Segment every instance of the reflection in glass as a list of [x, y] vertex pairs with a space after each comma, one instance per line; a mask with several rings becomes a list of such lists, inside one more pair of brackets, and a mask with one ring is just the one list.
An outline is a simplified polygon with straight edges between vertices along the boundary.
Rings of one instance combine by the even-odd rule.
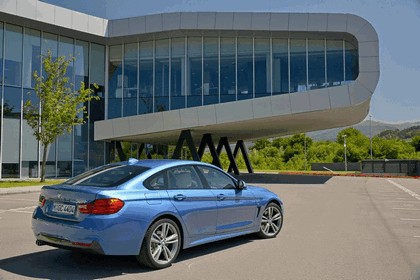
[[123, 116], [131, 116], [137, 114], [137, 91], [138, 69], [137, 63], [138, 59], [138, 44], [136, 43], [124, 45], [124, 74], [123, 93], [124, 91], [123, 100]]
[[314, 89], [326, 87], [325, 66], [325, 40], [308, 40], [308, 89]]
[[153, 111], [153, 85], [154, 77], [153, 54], [154, 53], [153, 40], [148, 42], [140, 42], [139, 59], [140, 59], [139, 64], [139, 99], [138, 112], [139, 114], [152, 113]]
[[22, 80], [21, 76], [22, 68], [22, 59], [23, 37], [23, 31], [22, 27], [8, 24], [6, 24], [5, 28], [5, 32], [4, 69], [4, 83], [8, 85], [21, 86]]
[[238, 90], [237, 99], [240, 100], [253, 98], [253, 38], [238, 38], [237, 43], [238, 44], [237, 51], [238, 49], [237, 56], [237, 84], [238, 82], [237, 88]]
[[202, 105], [202, 95], [203, 91], [202, 86], [202, 37], [189, 37], [188, 40], [188, 82], [187, 107], [194, 107]]
[[122, 96], [123, 84], [125, 80], [122, 75], [122, 45], [117, 45], [115, 46], [110, 46], [109, 51], [109, 68], [108, 73], [109, 77], [108, 88], [108, 119], [122, 117]]
[[306, 63], [306, 40], [295, 39], [291, 39], [290, 42], [290, 84], [291, 92], [299, 92], [307, 90], [307, 79], [306, 70], [307, 72]]
[[75, 59], [74, 63], [75, 81], [75, 89], [79, 89], [81, 85], [81, 82], [84, 82], [86, 88], [89, 84], [89, 78], [88, 80], [89, 72], [89, 46], [88, 42], [77, 40], [76, 41], [74, 48], [75, 46], [75, 51], [74, 55]]
[[170, 91], [171, 97], [171, 110], [185, 108], [186, 104], [185, 93], [185, 38], [173, 38], [171, 41], [171, 87]]
[[255, 81], [255, 97], [257, 98], [271, 95], [271, 72], [270, 49], [270, 40], [263, 38], [256, 38], [255, 41], [254, 53]]
[[[61, 36], [60, 35], [58, 54], [60, 56], [64, 56], [66, 60], [72, 59], [74, 56], [73, 51], [74, 47], [73, 40], [74, 39]], [[67, 67], [66, 76], [69, 80], [67, 86], [74, 85], [74, 76], [73, 69], [74, 61], [72, 60]]]
[[273, 94], [280, 94], [289, 93], [289, 69], [288, 46], [288, 39], [272, 39], [272, 56], [273, 62], [272, 69], [273, 73], [272, 77], [273, 81]]
[[0, 22], [0, 84], [4, 83], [3, 82], [3, 35], [4, 37], [3, 30], [3, 24], [4, 23]]
[[19, 162], [20, 150], [20, 130], [21, 120], [20, 116], [21, 110], [21, 100], [22, 90], [21, 88], [5, 86], [4, 90], [3, 125], [3, 131], [7, 133], [3, 133], [2, 158], [2, 174], [3, 178], [18, 178], [20, 175], [20, 166]]
[[[38, 143], [33, 133], [32, 128], [28, 125], [26, 120], [23, 120], [22, 127], [22, 172], [21, 176], [25, 178], [34, 178], [38, 177], [38, 160], [39, 156], [38, 151]], [[23, 100], [24, 104], [27, 100], [31, 100], [31, 102], [35, 107], [39, 103], [38, 99], [33, 89], [24, 89], [23, 96]], [[26, 65], [23, 66], [26, 67]]]
[[203, 70], [203, 87], [204, 105], [213, 104], [219, 103], [219, 92], [218, 88], [219, 84], [219, 77], [218, 56], [219, 42], [218, 38], [204, 38]]
[[358, 54], [357, 47], [352, 44], [349, 42], [345, 42], [345, 80], [347, 81], [351, 81], [356, 80], [359, 73], [358, 56]]
[[344, 70], [343, 47], [343, 40], [327, 40], [327, 78], [328, 86], [339, 86], [344, 79]]
[[23, 87], [28, 88], [34, 88], [35, 84], [35, 81], [33, 77], [33, 72], [36, 71], [40, 75], [41, 63], [41, 44], [40, 31], [35, 30], [26, 28], [24, 32], [24, 41], [23, 45], [24, 49], [23, 53], [24, 57], [23, 72]]
[[[91, 87], [94, 91], [94, 94], [100, 97], [100, 99], [89, 102], [89, 120], [88, 118], [89, 126], [89, 169], [103, 165], [105, 163], [104, 158], [104, 141], [94, 141], [94, 122], [96, 121], [103, 120], [105, 116], [105, 95], [104, 97], [105, 89], [105, 46], [91, 43], [90, 64], [89, 66], [90, 70], [90, 77]], [[74, 162], [74, 174], [79, 173], [79, 166]], [[97, 83], [98, 88], [93, 88], [92, 84]]]
[[[73, 150], [72, 133], [66, 133], [66, 134], [59, 136], [56, 142], [57, 156], [57, 177], [72, 177], [72, 160]], [[58, 56], [64, 56], [66, 60], [70, 59], [74, 57], [74, 42], [72, 38], [60, 36], [59, 40], [58, 49]], [[75, 144], [74, 154], [76, 159], [79, 157], [85, 157], [87, 145], [87, 143], [81, 139], [82, 134], [83, 135], [81, 126], [76, 126], [74, 129], [74, 140], [75, 138], [74, 146]], [[71, 61], [67, 69], [66, 75], [69, 79], [67, 86], [74, 85], [74, 68], [73, 66], [75, 61]]]
[[155, 45], [156, 49], [155, 68], [155, 107], [154, 112], [160, 112], [169, 110], [169, 39], [164, 40], [157, 40]]
[[228, 102], [236, 100], [236, 60], [235, 56], [236, 50], [236, 45], [235, 38], [223, 38], [223, 36], [220, 40], [220, 81], [221, 87], [220, 92], [221, 96], [220, 97], [221, 103]]

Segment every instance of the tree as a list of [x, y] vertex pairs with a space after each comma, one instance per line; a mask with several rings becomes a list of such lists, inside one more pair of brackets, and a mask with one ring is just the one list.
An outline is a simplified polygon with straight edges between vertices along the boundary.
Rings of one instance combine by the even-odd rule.
[[89, 88], [85, 88], [85, 84], [82, 81], [79, 90], [75, 91], [66, 74], [68, 66], [75, 59], [62, 56], [54, 59], [50, 50], [46, 55], [43, 55], [43, 65], [46, 76], [40, 75], [35, 70], [33, 74], [35, 81], [35, 92], [39, 99], [40, 103], [40, 109], [37, 104], [32, 104], [31, 101], [27, 101], [24, 106], [25, 118], [32, 129], [35, 137], [43, 146], [43, 151], [41, 173], [41, 182], [45, 182], [45, 170], [48, 148], [59, 136], [72, 131], [73, 126], [85, 123], [83, 115], [86, 113], [86, 108], [83, 104], [93, 99], [99, 99], [99, 97], [93, 95], [93, 90]]
[[416, 152], [420, 152], [420, 136], [417, 136], [413, 137], [411, 141], [411, 145], [414, 147]]

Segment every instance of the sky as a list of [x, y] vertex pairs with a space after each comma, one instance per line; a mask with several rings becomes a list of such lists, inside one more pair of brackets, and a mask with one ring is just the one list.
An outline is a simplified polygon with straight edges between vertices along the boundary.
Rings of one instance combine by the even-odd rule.
[[165, 12], [177, 12], [216, 11], [220, 12], [231, 11], [243, 12], [247, 11], [262, 12], [292, 12], [349, 13], [359, 15], [371, 23], [378, 33], [380, 50], [380, 79], [372, 98], [370, 112], [374, 120], [393, 122], [420, 121], [420, 0], [290, 0], [172, 0], [70, 0], [44, 0], [44, 2], [51, 2], [99, 16], [111, 19]]

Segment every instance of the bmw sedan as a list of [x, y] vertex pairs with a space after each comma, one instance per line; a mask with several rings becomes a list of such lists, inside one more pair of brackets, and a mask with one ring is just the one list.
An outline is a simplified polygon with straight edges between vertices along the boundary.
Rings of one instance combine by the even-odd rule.
[[283, 203], [277, 195], [261, 187], [250, 186], [212, 165], [199, 162], [175, 160], [141, 160], [131, 159], [128, 161], [106, 165], [84, 173], [58, 185], [44, 186], [41, 191], [38, 206], [33, 213], [32, 228], [38, 245], [48, 245], [60, 248], [110, 255], [134, 255], [140, 264], [153, 268], [165, 268], [173, 263], [181, 249], [246, 234], [256, 233], [260, 238], [273, 238], [280, 232], [283, 222]]

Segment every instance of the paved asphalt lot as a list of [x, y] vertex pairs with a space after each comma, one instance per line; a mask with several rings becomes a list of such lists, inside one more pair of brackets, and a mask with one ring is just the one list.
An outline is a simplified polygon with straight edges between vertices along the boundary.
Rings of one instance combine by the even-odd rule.
[[293, 279], [420, 279], [420, 179], [402, 179], [339, 177], [333, 177], [322, 183], [311, 184], [310, 178], [307, 184], [262, 184], [280, 195], [285, 202], [286, 210], [283, 230], [276, 239], [262, 240], [247, 236], [197, 247], [182, 251], [176, 263], [168, 269], [153, 271], [139, 267], [133, 257], [85, 256], [76, 256], [65, 250], [36, 246], [30, 227], [31, 214], [37, 202], [38, 193], [6, 195], [0, 196], [0, 279], [98, 279], [109, 278], [138, 279]]

